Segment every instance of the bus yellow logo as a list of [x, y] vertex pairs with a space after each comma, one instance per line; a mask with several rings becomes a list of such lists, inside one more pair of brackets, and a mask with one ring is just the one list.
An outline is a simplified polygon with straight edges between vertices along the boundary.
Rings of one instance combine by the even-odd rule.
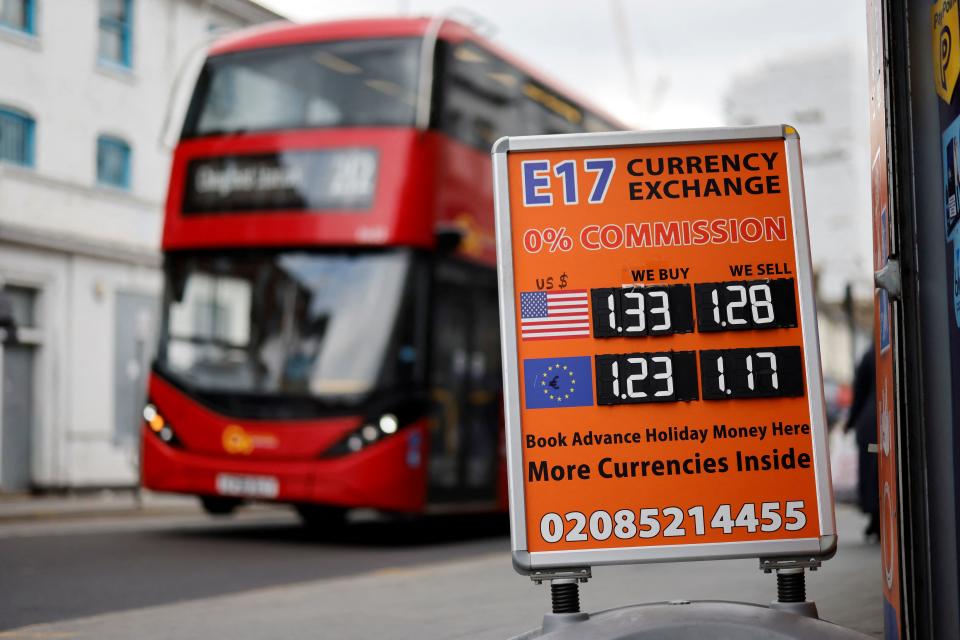
[[277, 449], [278, 441], [274, 435], [267, 433], [253, 433], [249, 432], [239, 425], [231, 424], [224, 428], [222, 435], [222, 446], [227, 453], [238, 455], [249, 455], [256, 449]]
[[277, 437], [269, 433], [256, 433], [248, 431], [239, 425], [231, 424], [224, 428], [222, 435], [222, 446], [227, 453], [238, 455], [248, 455], [257, 449], [276, 449], [279, 444]]
[[229, 425], [223, 430], [222, 437], [222, 444], [225, 451], [231, 454], [249, 455], [254, 449], [254, 444], [252, 439], [240, 425]]

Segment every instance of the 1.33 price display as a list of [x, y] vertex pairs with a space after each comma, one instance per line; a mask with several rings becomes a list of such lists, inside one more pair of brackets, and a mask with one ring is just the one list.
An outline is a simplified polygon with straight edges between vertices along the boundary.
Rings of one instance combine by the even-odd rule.
[[598, 338], [655, 336], [692, 332], [694, 321], [689, 284], [636, 287], [600, 288], [590, 290], [594, 321], [594, 336]]

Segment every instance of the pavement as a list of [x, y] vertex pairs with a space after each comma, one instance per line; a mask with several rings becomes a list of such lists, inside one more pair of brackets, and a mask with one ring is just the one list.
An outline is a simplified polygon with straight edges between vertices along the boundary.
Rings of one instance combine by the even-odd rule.
[[[506, 532], [495, 527], [471, 536], [471, 530], [489, 525], [480, 520], [458, 519], [451, 535], [436, 535], [439, 519], [410, 524], [358, 524], [314, 542], [297, 537], [293, 515], [278, 509], [253, 510], [233, 521], [211, 521], [197, 514], [197, 507], [182, 501], [122, 510], [118, 499], [94, 518], [77, 504], [65, 504], [62, 518], [53, 515], [55, 503], [29, 508], [4, 498], [0, 503], [0, 583], [0, 593], [16, 601], [10, 610], [26, 621], [33, 606], [40, 624], [0, 625], [0, 639], [69, 638], [107, 640], [152, 640], [208, 637], [238, 640], [277, 638], [508, 638], [538, 626], [549, 605], [549, 591], [512, 572]], [[637, 603], [680, 599], [717, 599], [764, 603], [775, 598], [775, 578], [759, 571], [755, 560], [599, 567], [580, 593], [585, 612]], [[839, 506], [840, 547], [837, 556], [807, 578], [808, 597], [818, 603], [821, 617], [876, 637], [882, 637], [879, 547], [862, 541], [863, 518], [850, 507]], [[207, 588], [219, 576], [218, 588]]]
[[140, 514], [145, 515], [179, 513], [196, 513], [199, 508], [195, 497], [157, 493], [145, 490], [123, 489], [102, 489], [58, 494], [0, 494], [0, 524], [16, 521], [25, 521], [56, 518], [86, 517]]

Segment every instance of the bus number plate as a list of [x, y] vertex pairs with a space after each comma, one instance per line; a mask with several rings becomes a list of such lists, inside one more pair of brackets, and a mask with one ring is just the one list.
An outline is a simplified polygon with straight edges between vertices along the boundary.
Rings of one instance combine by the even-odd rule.
[[218, 494], [228, 496], [264, 498], [277, 498], [279, 491], [279, 483], [276, 477], [268, 476], [241, 475], [221, 473], [216, 475], [216, 490]]

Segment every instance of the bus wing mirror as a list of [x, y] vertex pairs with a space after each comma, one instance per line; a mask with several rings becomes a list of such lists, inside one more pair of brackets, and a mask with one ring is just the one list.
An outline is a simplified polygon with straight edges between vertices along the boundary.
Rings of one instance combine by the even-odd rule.
[[[195, 45], [189, 50], [180, 64], [175, 76], [168, 96], [158, 140], [158, 146], [161, 150], [172, 151], [175, 147], [182, 123], [191, 98], [194, 85], [206, 58], [207, 51], [213, 42], [224, 34], [223, 28], [210, 33], [201, 41]], [[191, 84], [185, 84], [189, 80]]]
[[5, 292], [0, 291], [0, 343], [8, 343], [12, 344], [17, 342], [17, 329], [12, 300]]
[[437, 251], [445, 254], [454, 252], [461, 245], [464, 235], [460, 228], [441, 228], [436, 231], [436, 245]]

